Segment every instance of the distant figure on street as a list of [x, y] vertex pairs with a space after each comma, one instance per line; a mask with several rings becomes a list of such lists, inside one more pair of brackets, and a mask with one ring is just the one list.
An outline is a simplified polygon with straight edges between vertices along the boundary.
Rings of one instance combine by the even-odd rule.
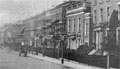
[[26, 47], [22, 46], [20, 46], [20, 47], [19, 55], [20, 57], [23, 52], [25, 58], [27, 55], [27, 51]]

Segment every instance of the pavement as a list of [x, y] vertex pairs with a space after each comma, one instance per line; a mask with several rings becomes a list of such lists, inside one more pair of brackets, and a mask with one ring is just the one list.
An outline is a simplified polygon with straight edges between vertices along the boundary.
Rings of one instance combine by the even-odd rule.
[[73, 69], [73, 68], [61, 65], [60, 65], [46, 61], [40, 60], [35, 58], [29, 57], [24, 57], [17, 55], [19, 54], [13, 51], [0, 50], [0, 69]]
[[[106, 69], [104, 68], [93, 66], [91, 66], [86, 64], [80, 63], [73, 61], [65, 59], [64, 60], [64, 64], [61, 63], [61, 59], [57, 59], [45, 56], [43, 56], [43, 55], [39, 53], [40, 54], [36, 55], [29, 53], [28, 56], [33, 58], [45, 61], [53, 63], [64, 67], [69, 67], [75, 69]], [[17, 52], [13, 52], [17, 54], [19, 53]], [[116, 69], [114, 68], [109, 68], [112, 69]]]
[[[92, 66], [85, 64], [80, 63], [73, 61], [69, 61], [71, 60], [64, 59], [64, 64], [61, 64], [61, 59], [57, 59], [45, 56], [43, 58], [42, 54], [37, 55], [29, 54], [28, 55], [28, 56], [42, 60], [48, 61], [54, 63], [61, 65], [70, 67], [76, 69], [105, 69], [103, 68]], [[111, 68], [109, 69], [113, 69], [115, 68]]]

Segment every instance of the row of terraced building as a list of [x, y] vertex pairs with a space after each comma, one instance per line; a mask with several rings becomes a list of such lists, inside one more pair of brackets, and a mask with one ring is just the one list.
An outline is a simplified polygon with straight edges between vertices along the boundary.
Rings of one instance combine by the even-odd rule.
[[92, 54], [99, 51], [103, 50], [104, 47], [106, 42], [108, 42], [110, 47], [114, 48], [118, 47], [120, 42], [119, 34], [120, 26], [119, 28], [120, 10], [120, 1], [118, 0], [68, 0], [70, 1], [66, 1], [54, 7], [54, 8], [43, 11], [42, 13], [24, 20], [18, 21], [18, 22], [6, 25], [4, 26], [6, 27], [1, 28], [1, 39], [3, 39], [2, 42], [11, 43], [11, 42], [15, 42], [21, 44], [27, 45], [35, 47], [41, 47], [44, 45], [48, 48], [59, 48], [61, 40], [62, 41], [65, 48], [72, 50], [76, 50], [81, 46], [86, 44], [90, 47], [94, 47], [94, 53], [91, 49]]

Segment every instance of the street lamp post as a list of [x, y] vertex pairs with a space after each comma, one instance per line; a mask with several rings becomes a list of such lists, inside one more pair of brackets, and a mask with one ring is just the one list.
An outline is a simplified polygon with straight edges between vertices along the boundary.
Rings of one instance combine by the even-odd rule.
[[[60, 47], [61, 43], [60, 42], [60, 38], [58, 41], [60, 44], [58, 46], [58, 60], [60, 56]], [[62, 33], [60, 32], [59, 30], [58, 34]], [[60, 37], [60, 36], [59, 35], [59, 37]]]
[[64, 64], [64, 36], [62, 34], [61, 39], [61, 43], [62, 49], [62, 53], [61, 58], [62, 56], [61, 63]]
[[110, 57], [109, 58], [109, 53], [108, 51], [107, 58], [107, 69], [110, 69], [109, 61]]
[[63, 27], [61, 38], [62, 48], [62, 56], [61, 54], [62, 57], [61, 62], [63, 65], [64, 61], [64, 49], [65, 43], [66, 39], [65, 41], [66, 29], [66, 6], [63, 6], [62, 9], [62, 21], [59, 22], [62, 23]]
[[2, 33], [4, 33], [3, 38], [3, 43], [4, 41], [3, 45], [4, 43], [4, 47], [6, 47], [5, 44], [5, 31]]
[[65, 42], [64, 44], [65, 40], [65, 32], [66, 34], [65, 30], [65, 22], [64, 24], [61, 20], [59, 23], [62, 23], [64, 26], [62, 29], [62, 33], [59, 33], [60, 35], [59, 34], [60, 38], [60, 46], [62, 47], [61, 50], [61, 63], [64, 64], [64, 50]]

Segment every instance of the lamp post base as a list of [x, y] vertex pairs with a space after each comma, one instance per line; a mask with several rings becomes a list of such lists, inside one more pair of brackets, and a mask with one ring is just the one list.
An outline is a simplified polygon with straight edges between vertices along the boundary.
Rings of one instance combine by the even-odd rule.
[[62, 57], [61, 62], [63, 65], [64, 63], [64, 59]]

